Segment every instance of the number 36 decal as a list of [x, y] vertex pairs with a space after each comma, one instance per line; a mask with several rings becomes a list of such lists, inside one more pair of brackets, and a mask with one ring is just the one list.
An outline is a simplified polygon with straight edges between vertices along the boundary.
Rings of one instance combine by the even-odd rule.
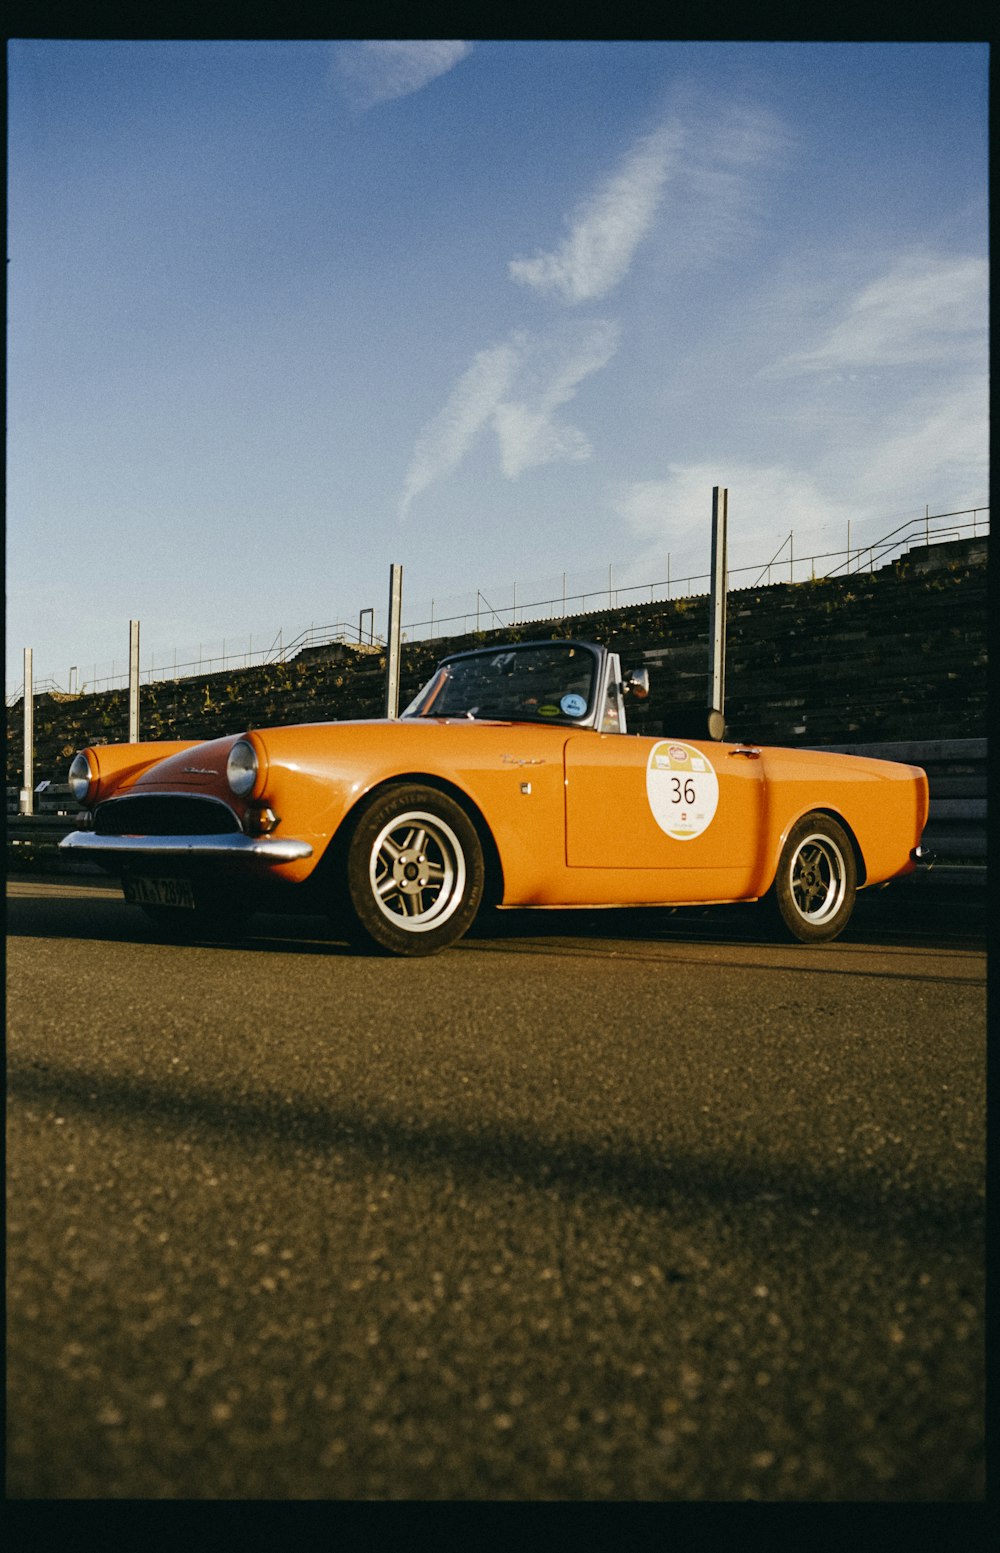
[[648, 802], [657, 825], [668, 835], [677, 840], [690, 840], [702, 834], [712, 822], [718, 805], [719, 787], [715, 771], [707, 756], [693, 747], [673, 741], [664, 741], [653, 746], [647, 765], [646, 784]]

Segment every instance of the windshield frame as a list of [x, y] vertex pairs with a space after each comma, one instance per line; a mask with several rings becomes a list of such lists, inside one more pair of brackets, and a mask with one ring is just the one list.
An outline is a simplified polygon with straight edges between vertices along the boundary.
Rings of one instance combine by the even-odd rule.
[[[547, 638], [528, 642], [502, 643], [449, 655], [440, 661], [434, 673], [402, 713], [401, 718], [453, 721], [520, 723], [578, 729], [598, 727], [606, 703], [609, 654], [605, 648], [593, 643], [564, 638]], [[552, 648], [564, 648], [586, 653], [592, 661], [589, 696], [586, 710], [581, 716], [573, 716], [561, 711], [547, 716], [485, 711], [478, 717], [474, 711], [439, 711], [434, 709], [449, 678], [449, 667], [474, 659], [495, 659], [506, 654], [518, 654]]]

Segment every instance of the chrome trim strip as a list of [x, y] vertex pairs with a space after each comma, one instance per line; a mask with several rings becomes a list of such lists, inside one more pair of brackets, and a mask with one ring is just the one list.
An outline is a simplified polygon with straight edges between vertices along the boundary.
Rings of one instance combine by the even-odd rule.
[[[593, 727], [600, 732], [606, 732], [603, 726], [609, 698], [611, 682], [615, 680], [621, 682], [620, 656], [606, 650], [597, 671], [600, 681], [595, 701]], [[626, 716], [623, 697], [619, 692], [618, 701], [621, 726], [615, 731], [623, 733], [626, 731]]]
[[105, 836], [76, 829], [60, 841], [60, 847], [71, 851], [156, 857], [194, 855], [208, 857], [250, 856], [272, 862], [287, 862], [312, 856], [313, 850], [311, 843], [290, 838], [249, 837], [238, 833], [215, 836], [194, 835], [186, 836]]

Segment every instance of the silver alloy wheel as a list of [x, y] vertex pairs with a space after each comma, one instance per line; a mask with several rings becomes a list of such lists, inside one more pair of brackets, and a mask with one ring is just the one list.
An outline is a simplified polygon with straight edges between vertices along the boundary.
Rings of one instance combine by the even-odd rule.
[[842, 851], [829, 834], [814, 833], [801, 838], [790, 860], [788, 875], [791, 897], [797, 910], [805, 921], [819, 927], [835, 916], [843, 904], [848, 884], [848, 871]]
[[369, 872], [373, 900], [381, 914], [395, 927], [409, 933], [422, 933], [438, 928], [452, 916], [463, 900], [466, 881], [465, 851], [454, 831], [440, 816], [416, 808], [393, 817], [376, 835], [370, 851]]

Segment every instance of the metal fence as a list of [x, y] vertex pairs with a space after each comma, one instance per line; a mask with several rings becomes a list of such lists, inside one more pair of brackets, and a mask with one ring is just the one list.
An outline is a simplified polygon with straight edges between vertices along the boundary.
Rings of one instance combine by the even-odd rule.
[[[989, 532], [989, 507], [910, 519], [877, 541], [861, 546], [849, 546], [828, 552], [796, 554], [794, 530], [788, 534], [768, 561], [728, 570], [729, 590], [872, 571], [894, 560], [916, 544], [931, 545], [969, 537], [986, 537]], [[606, 584], [577, 594], [568, 593], [564, 584], [562, 591], [532, 602], [518, 602], [515, 587], [510, 605], [497, 606], [478, 589], [473, 606], [452, 614], [435, 614], [433, 602], [428, 616], [404, 626], [410, 641], [508, 626], [658, 601], [693, 597], [708, 591], [710, 572], [671, 577], [668, 557], [667, 576], [655, 582], [616, 587], [613, 567], [609, 565]]]
[[[480, 588], [459, 600], [418, 606], [413, 619], [403, 621], [403, 638], [412, 642], [614, 609], [630, 605], [682, 599], [706, 592], [711, 581], [709, 572], [672, 576], [668, 555], [665, 578], [636, 585], [617, 585], [614, 564], [608, 565], [606, 579], [592, 574], [593, 585], [572, 591], [568, 574], [545, 585], [530, 585], [519, 600], [517, 583], [512, 586], [510, 603], [500, 602], [494, 587], [489, 598]], [[852, 546], [849, 523], [846, 547], [819, 553], [796, 553], [794, 529], [785, 536], [769, 560], [729, 570], [729, 590], [873, 571], [918, 545], [934, 545], [957, 539], [989, 536], [989, 507], [912, 517], [873, 543]], [[252, 635], [190, 649], [151, 655], [139, 675], [141, 685], [290, 661], [306, 650], [336, 644], [384, 646], [384, 637], [375, 631], [375, 610], [361, 610], [356, 625], [342, 620], [330, 625], [311, 625], [288, 637], [281, 629], [266, 646], [254, 648]], [[128, 683], [128, 659], [123, 656], [120, 670], [117, 661], [93, 666], [90, 678], [81, 679], [79, 666], [70, 667], [66, 686], [49, 677], [34, 679], [34, 694], [79, 695], [124, 688]], [[6, 706], [14, 706], [23, 694], [23, 683], [6, 687]]]

